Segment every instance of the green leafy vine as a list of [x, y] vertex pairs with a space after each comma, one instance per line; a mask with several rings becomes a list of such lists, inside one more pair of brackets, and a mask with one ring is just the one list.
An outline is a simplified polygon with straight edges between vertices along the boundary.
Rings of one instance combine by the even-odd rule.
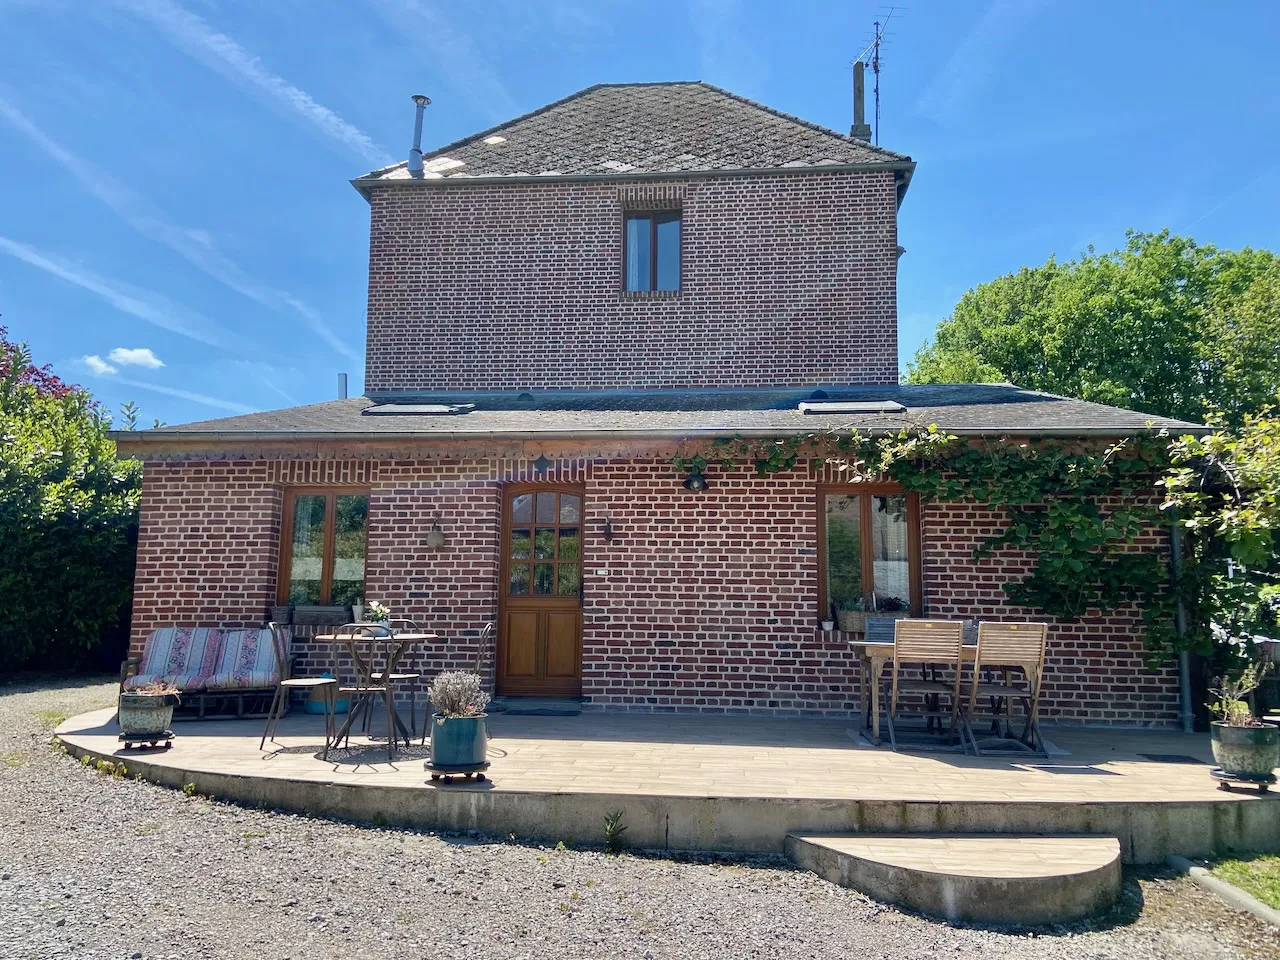
[[970, 502], [988, 507], [1005, 517], [1004, 529], [975, 548], [975, 560], [1006, 549], [1024, 552], [1034, 558], [1034, 568], [1021, 579], [1002, 584], [1012, 602], [1063, 620], [1077, 620], [1093, 609], [1103, 613], [1135, 602], [1142, 609], [1148, 646], [1157, 660], [1176, 648], [1171, 616], [1174, 602], [1162, 549], [1150, 534], [1163, 526], [1157, 482], [1169, 465], [1169, 439], [1157, 432], [1110, 443], [1056, 440], [1027, 441], [1009, 438], [964, 439], [944, 433], [935, 426], [910, 425], [891, 433], [869, 436], [856, 431], [771, 438], [723, 438], [684, 447], [672, 460], [681, 474], [702, 473], [712, 461], [728, 469], [750, 464], [760, 477], [790, 471], [805, 461], [816, 468], [831, 467], [852, 481], [891, 479], [925, 501]]

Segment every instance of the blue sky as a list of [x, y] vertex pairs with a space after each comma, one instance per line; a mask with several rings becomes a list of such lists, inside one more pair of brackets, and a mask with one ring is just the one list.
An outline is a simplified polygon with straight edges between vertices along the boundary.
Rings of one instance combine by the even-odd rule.
[[[412, 127], [411, 92], [432, 95], [424, 142], [440, 145], [600, 81], [703, 79], [838, 130], [850, 125], [850, 60], [864, 48], [880, 4], [699, 0], [639, 5], [608, 0], [441, 2], [432, 0], [128, 0], [0, 0], [0, 321], [67, 379], [85, 384], [112, 409], [133, 398], [144, 416], [176, 423], [333, 398], [340, 370], [361, 390], [368, 207], [346, 180], [406, 154]], [[1125, 228], [1172, 229], [1218, 245], [1280, 248], [1279, 3], [1233, 2], [1226, 13], [1199, 2], [1112, 3], [1059, 0], [914, 0], [893, 24], [884, 62], [881, 144], [912, 155], [920, 165], [901, 214], [900, 337], [904, 362], [968, 287], [1025, 264], [1121, 244]]]

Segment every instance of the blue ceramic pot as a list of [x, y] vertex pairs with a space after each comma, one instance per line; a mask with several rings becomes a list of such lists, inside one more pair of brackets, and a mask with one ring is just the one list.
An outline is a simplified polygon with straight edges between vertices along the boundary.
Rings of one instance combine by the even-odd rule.
[[431, 718], [431, 767], [463, 771], [469, 768], [479, 769], [486, 765], [487, 745], [486, 714], [473, 717], [445, 717], [437, 714]]

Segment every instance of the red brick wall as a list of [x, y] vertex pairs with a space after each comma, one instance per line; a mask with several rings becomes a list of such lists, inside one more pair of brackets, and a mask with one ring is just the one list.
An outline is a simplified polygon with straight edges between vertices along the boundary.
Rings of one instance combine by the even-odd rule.
[[[711, 488], [701, 496], [688, 494], [665, 459], [559, 461], [545, 479], [585, 484], [583, 693], [592, 708], [846, 714], [857, 707], [855, 668], [846, 643], [817, 631], [816, 482], [806, 469], [761, 481], [748, 474], [709, 473]], [[424, 672], [471, 667], [481, 626], [496, 615], [501, 482], [534, 479], [527, 460], [456, 459], [352, 462], [257, 461], [147, 465], [134, 616], [136, 645], [158, 624], [260, 623], [274, 597], [282, 484], [361, 481], [371, 486], [367, 595], [443, 635], [447, 640], [412, 659]], [[1044, 715], [1050, 719], [1122, 723], [1172, 723], [1176, 718], [1176, 678], [1170, 669], [1153, 674], [1143, 665], [1139, 620], [1133, 610], [1052, 628]], [[1011, 572], [1030, 568], [1028, 558], [1005, 554], [976, 564], [971, 548], [1000, 529], [997, 517], [985, 509], [946, 503], [926, 506], [922, 522], [927, 614], [942, 617], [1036, 617], [1007, 604], [1000, 586]], [[304, 673], [328, 666], [330, 650], [299, 642]], [[428, 549], [424, 541], [437, 513], [449, 541], [441, 550]], [[614, 528], [612, 543], [601, 536], [605, 516]]]
[[[892, 172], [834, 172], [703, 179], [642, 185], [615, 183], [472, 185], [375, 189], [372, 194], [366, 392], [564, 388], [754, 387], [842, 383], [897, 383], [895, 187]], [[623, 293], [623, 209], [670, 205], [683, 208], [682, 288], [678, 295]]]
[[[1144, 663], [1143, 624], [1136, 606], [1101, 615], [1094, 611], [1076, 623], [1055, 622], [1049, 632], [1041, 705], [1046, 717], [1065, 721], [1161, 724], [1176, 721], [1178, 710], [1177, 669], [1172, 665], [1152, 672]], [[925, 505], [922, 520], [925, 593], [929, 615], [941, 618], [1022, 619], [1045, 621], [1043, 614], [1011, 605], [1001, 585], [1022, 578], [1034, 569], [1034, 558], [1026, 553], [1006, 549], [975, 563], [973, 549], [1004, 530], [1002, 514], [977, 505], [947, 503]], [[1142, 546], [1161, 550], [1165, 548], [1154, 531]]]
[[140, 653], [141, 640], [154, 628], [172, 625], [261, 625], [267, 607], [274, 599], [282, 495], [280, 486], [271, 484], [272, 464], [266, 461], [197, 461], [174, 464], [153, 462], [145, 463], [132, 620], [133, 653]]

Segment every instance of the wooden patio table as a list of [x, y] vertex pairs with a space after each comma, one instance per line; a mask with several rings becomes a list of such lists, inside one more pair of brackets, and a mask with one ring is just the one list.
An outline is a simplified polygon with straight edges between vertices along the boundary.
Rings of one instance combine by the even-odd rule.
[[[370, 687], [381, 686], [385, 688], [385, 705], [407, 747], [411, 745], [411, 736], [394, 707], [394, 687], [390, 681], [390, 675], [396, 672], [401, 660], [412, 647], [440, 639], [439, 635], [433, 633], [400, 631], [392, 632], [391, 636], [376, 636], [365, 633], [339, 634], [319, 634], [310, 639], [319, 642], [344, 646], [352, 660], [359, 684]], [[392, 647], [385, 667], [379, 668], [373, 662], [372, 650], [369, 659], [361, 655], [360, 644], [386, 644]], [[353, 704], [342, 727], [333, 740], [335, 745], [347, 736], [359, 712], [358, 705]], [[393, 754], [396, 740], [393, 736], [389, 745], [389, 759]], [[369, 695], [361, 698], [365, 709], [369, 708]], [[374, 681], [375, 672], [385, 677], [386, 681]], [[367, 625], [376, 628], [377, 623]]]
[[[849, 640], [850, 645], [861, 667], [862, 686], [861, 699], [864, 729], [870, 728], [874, 741], [878, 744], [880, 740], [880, 718], [879, 714], [880, 696], [878, 681], [884, 667], [894, 660], [894, 642], [888, 641]], [[971, 663], [975, 660], [977, 648], [976, 643], [964, 643], [961, 649], [961, 661]], [[960, 670], [960, 664], [955, 664], [956, 668]]]

